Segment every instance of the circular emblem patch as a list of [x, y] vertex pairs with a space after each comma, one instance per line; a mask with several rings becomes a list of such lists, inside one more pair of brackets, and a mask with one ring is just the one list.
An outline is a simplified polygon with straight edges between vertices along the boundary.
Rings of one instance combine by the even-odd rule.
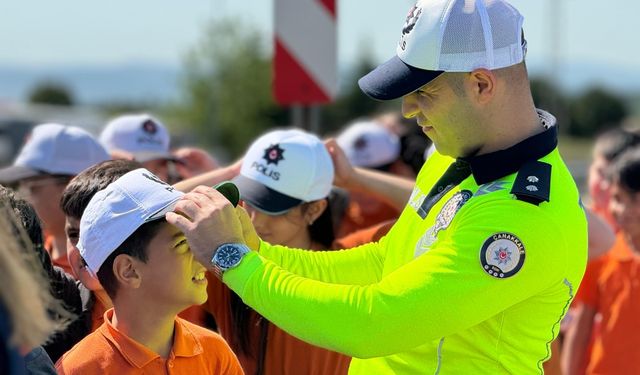
[[516, 236], [510, 233], [504, 232], [494, 234], [486, 240], [482, 246], [480, 253], [480, 261], [484, 271], [490, 275], [497, 278], [506, 278], [514, 275], [521, 269], [525, 260], [525, 248], [521, 240]]

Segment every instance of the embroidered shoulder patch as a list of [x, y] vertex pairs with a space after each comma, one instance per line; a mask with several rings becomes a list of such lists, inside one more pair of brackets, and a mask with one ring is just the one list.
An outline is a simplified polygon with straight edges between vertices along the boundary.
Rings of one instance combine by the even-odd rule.
[[525, 248], [521, 240], [516, 236], [510, 233], [502, 232], [490, 236], [483, 244], [480, 251], [480, 261], [484, 271], [491, 276], [502, 279], [510, 277], [516, 274], [522, 267], [525, 260]]

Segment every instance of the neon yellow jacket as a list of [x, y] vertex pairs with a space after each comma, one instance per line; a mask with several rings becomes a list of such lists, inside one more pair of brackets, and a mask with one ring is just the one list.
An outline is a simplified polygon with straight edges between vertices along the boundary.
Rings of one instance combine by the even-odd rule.
[[587, 224], [576, 187], [556, 148], [556, 129], [552, 128], [507, 150], [468, 160], [473, 173], [436, 202], [424, 217], [419, 214], [426, 197], [453, 160], [436, 153], [427, 162], [419, 175], [411, 198], [396, 224], [380, 242], [337, 252], [312, 252], [262, 244], [259, 253], [248, 254], [238, 267], [225, 273], [224, 280], [249, 305], [276, 325], [308, 342], [353, 356], [349, 374], [533, 374], [542, 372], [542, 362], [550, 357], [549, 344], [558, 334], [559, 324], [575, 293], [585, 269], [587, 249]]

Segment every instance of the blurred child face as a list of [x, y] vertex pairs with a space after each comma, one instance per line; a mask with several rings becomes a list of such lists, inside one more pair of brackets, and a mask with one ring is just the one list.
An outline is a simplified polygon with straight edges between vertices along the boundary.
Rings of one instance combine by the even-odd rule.
[[95, 292], [104, 290], [98, 279], [91, 274], [83, 260], [77, 247], [79, 236], [79, 228], [80, 220], [70, 216], [66, 216], [65, 225], [65, 230], [67, 242], [67, 256], [75, 277], [88, 289]]
[[206, 268], [196, 261], [187, 243], [185, 236], [175, 227], [166, 222], [148, 244], [147, 253], [148, 258], [146, 263], [140, 261], [136, 261], [136, 270], [139, 271], [142, 279], [141, 286], [149, 299], [154, 305], [163, 304], [168, 308], [180, 311], [189, 306], [205, 303], [207, 296], [206, 287], [208, 282], [205, 276]]
[[640, 193], [630, 191], [619, 184], [620, 183], [615, 182], [611, 186], [610, 191], [611, 197], [610, 195], [609, 209], [611, 214], [615, 220], [618, 228], [626, 234], [631, 235], [640, 235]]
[[244, 206], [251, 219], [255, 229], [261, 239], [272, 244], [300, 248], [307, 248], [309, 245], [309, 234], [308, 229], [309, 223], [305, 217], [302, 206], [297, 206], [282, 214], [278, 215], [271, 215], [260, 211], [245, 202]]
[[599, 155], [595, 155], [593, 161], [590, 166], [588, 174], [588, 187], [590, 196], [593, 201], [593, 208], [599, 212], [606, 212], [609, 202], [609, 182], [606, 178], [605, 173], [609, 164], [605, 159], [605, 158]]
[[62, 229], [62, 223], [64, 223], [64, 214], [59, 206], [60, 199], [68, 181], [69, 178], [53, 176], [41, 176], [20, 181], [18, 189], [19, 194], [33, 206], [37, 214], [44, 224], [45, 229], [53, 230], [55, 232]]
[[169, 182], [169, 177], [168, 160], [162, 159], [155, 159], [142, 163], [143, 166], [154, 174], [162, 180], [162, 181]]

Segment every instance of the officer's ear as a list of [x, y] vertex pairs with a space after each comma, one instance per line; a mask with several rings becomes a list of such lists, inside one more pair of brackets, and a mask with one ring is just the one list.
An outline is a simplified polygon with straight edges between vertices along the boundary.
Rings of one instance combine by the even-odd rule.
[[490, 70], [482, 68], [483, 69], [477, 69], [470, 73], [467, 77], [465, 86], [470, 94], [470, 98], [481, 105], [488, 104], [495, 95], [497, 79], [496, 75]]

